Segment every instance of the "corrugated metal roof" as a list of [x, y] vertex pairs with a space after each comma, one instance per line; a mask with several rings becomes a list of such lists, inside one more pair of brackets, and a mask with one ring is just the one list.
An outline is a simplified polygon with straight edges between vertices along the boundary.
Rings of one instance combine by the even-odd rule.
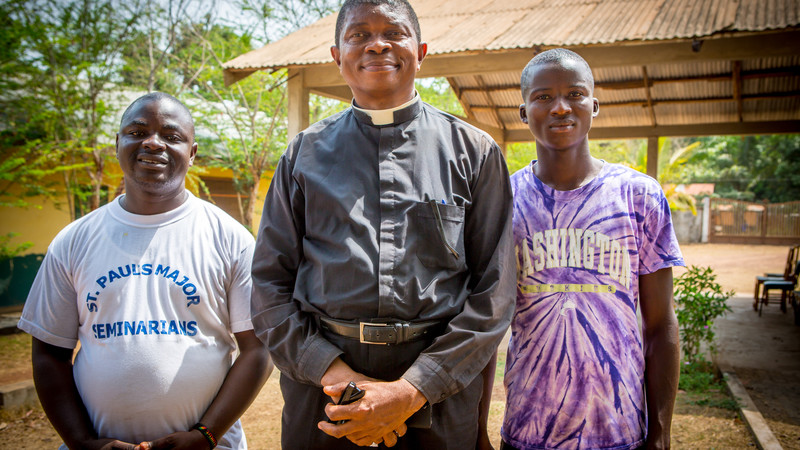
[[[784, 35], [797, 36], [800, 29], [800, 0], [472, 0], [411, 0], [420, 18], [423, 40], [428, 42], [429, 57], [438, 55], [458, 66], [461, 55], [514, 54], [526, 59], [543, 47], [568, 46], [585, 55], [600, 49], [625, 49], [611, 54], [623, 61], [607, 64], [596, 53], [592, 64], [600, 110], [592, 128], [606, 130], [673, 126], [705, 129], [706, 125], [800, 121], [800, 53], [797, 42], [769, 54], [774, 56], [760, 57], [762, 42], [771, 42], [770, 47], [781, 47]], [[516, 64], [494, 71], [489, 63], [482, 74], [463, 70], [447, 76], [470, 120], [521, 139], [530, 137], [517, 112], [521, 99], [519, 84], [523, 61]], [[331, 15], [281, 40], [225, 63], [228, 69], [264, 69], [332, 63], [329, 50], [333, 42], [335, 15]], [[674, 52], [677, 45], [681, 55], [662, 62], [660, 52], [642, 63], [634, 55], [637, 47]], [[735, 56], [741, 40], [720, 48], [721, 42], [755, 37], [747, 57]], [[713, 58], [703, 56], [709, 48], [716, 48]], [[690, 47], [689, 40], [696, 40], [698, 48]], [[793, 127], [800, 132], [800, 122]]]
[[800, 4], [787, 0], [739, 0], [740, 4], [736, 14], [735, 28], [745, 30], [776, 29], [791, 26], [796, 26], [800, 20]]
[[[579, 46], [641, 40], [664, 40], [712, 36], [724, 32], [758, 31], [800, 26], [800, 0], [513, 0], [411, 0], [419, 16], [424, 40], [428, 42], [430, 55], [461, 52], [523, 48], [538, 46]], [[224, 66], [231, 69], [270, 68], [330, 62], [329, 48], [333, 41], [336, 14], [333, 14], [280, 40], [229, 61]]]

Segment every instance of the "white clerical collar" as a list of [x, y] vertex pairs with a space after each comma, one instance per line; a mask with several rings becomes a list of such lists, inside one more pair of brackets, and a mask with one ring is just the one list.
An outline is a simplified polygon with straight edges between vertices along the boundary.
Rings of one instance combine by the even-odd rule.
[[420, 101], [420, 97], [415, 89], [414, 98], [403, 104], [389, 109], [373, 110], [364, 109], [356, 106], [355, 101], [352, 102], [352, 107], [357, 110], [362, 112], [370, 117], [373, 125], [379, 126], [394, 123], [394, 111], [400, 110]]

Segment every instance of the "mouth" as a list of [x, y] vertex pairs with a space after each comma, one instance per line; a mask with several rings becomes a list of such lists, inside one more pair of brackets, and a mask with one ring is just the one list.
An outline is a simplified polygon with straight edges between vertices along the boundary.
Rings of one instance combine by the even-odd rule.
[[168, 163], [167, 159], [156, 155], [145, 154], [141, 154], [137, 156], [137, 162], [142, 163], [140, 164], [156, 167], [166, 166]]
[[363, 67], [365, 71], [375, 72], [388, 71], [395, 70], [398, 66], [397, 64], [391, 61], [374, 61], [366, 63]]
[[563, 122], [558, 122], [550, 124], [549, 127], [552, 130], [558, 132], [564, 132], [572, 130], [576, 125], [573, 121], [565, 121]]

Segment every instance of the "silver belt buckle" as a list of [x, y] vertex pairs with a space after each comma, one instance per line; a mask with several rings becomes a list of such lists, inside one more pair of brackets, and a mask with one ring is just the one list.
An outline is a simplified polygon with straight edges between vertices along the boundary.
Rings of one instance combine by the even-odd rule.
[[382, 326], [386, 327], [391, 325], [387, 323], [379, 323], [359, 322], [359, 339], [360, 343], [366, 344], [377, 345], [387, 345], [390, 343], [384, 342], [376, 342], [368, 341], [364, 340], [364, 326]]

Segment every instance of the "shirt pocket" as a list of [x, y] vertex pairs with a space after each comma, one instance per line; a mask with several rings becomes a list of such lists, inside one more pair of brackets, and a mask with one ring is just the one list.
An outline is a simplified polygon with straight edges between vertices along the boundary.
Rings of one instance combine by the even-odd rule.
[[412, 212], [412, 217], [416, 234], [411, 236], [416, 240], [414, 244], [416, 256], [424, 266], [435, 269], [442, 268], [454, 270], [463, 266], [465, 261], [464, 248], [464, 221], [465, 211], [463, 206], [442, 204], [434, 201], [416, 203]]

